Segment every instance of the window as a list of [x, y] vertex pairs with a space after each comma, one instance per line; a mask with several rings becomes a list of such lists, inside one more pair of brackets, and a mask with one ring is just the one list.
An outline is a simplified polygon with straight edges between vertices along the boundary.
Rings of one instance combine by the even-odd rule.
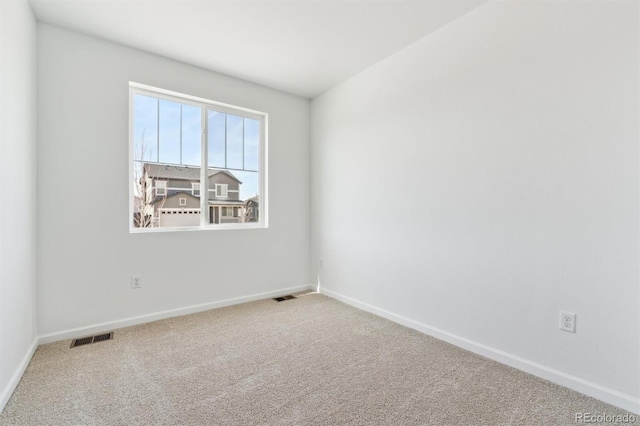
[[155, 183], [156, 191], [156, 195], [159, 196], [166, 196], [167, 185], [167, 181], [162, 181], [156, 180]]
[[215, 188], [216, 196], [219, 197], [224, 198], [228, 197], [228, 185], [224, 184], [215, 184]]
[[[191, 229], [257, 228], [267, 227], [266, 203], [261, 201], [251, 218], [243, 213], [249, 200], [266, 200], [266, 144], [267, 114], [135, 83], [130, 83], [130, 230], [134, 232]], [[180, 195], [188, 192], [190, 187], [192, 196], [200, 197], [199, 207], [189, 205], [194, 214], [163, 216], [166, 212], [187, 204], [187, 199]], [[221, 206], [219, 199], [223, 199], [233, 207]], [[258, 210], [263, 210], [256, 221]]]

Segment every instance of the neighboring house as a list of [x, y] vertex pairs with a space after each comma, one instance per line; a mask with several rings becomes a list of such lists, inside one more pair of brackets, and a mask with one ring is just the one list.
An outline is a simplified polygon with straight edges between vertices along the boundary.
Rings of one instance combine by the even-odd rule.
[[255, 222], [259, 221], [259, 196], [257, 195], [245, 201], [245, 209], [244, 222]]
[[[150, 226], [165, 227], [198, 225], [200, 221], [201, 210], [200, 167], [188, 166], [179, 166], [155, 163], [144, 163], [143, 168], [143, 175], [152, 192], [151, 205], [153, 216]], [[239, 198], [241, 182], [229, 171], [217, 169], [208, 169], [208, 186], [207, 207], [209, 211], [209, 223], [215, 224], [226, 223], [237, 223], [243, 221], [245, 203]]]

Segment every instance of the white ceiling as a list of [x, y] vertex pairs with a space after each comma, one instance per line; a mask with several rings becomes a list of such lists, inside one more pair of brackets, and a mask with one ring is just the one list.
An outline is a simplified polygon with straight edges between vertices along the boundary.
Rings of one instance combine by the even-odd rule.
[[317, 95], [436, 30], [487, 1], [485, 0], [376, 0], [277, 1], [273, 0], [127, 0], [29, 0], [38, 20], [85, 33], [215, 71], [309, 98]]

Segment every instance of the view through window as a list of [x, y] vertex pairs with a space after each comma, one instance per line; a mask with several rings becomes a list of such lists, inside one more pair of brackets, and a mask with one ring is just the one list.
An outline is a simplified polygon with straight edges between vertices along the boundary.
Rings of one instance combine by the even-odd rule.
[[266, 114], [233, 107], [170, 92], [151, 89], [131, 84], [131, 136], [130, 147], [132, 151], [131, 228], [135, 230], [163, 229], [264, 226], [264, 203], [261, 199], [264, 183], [263, 155]]

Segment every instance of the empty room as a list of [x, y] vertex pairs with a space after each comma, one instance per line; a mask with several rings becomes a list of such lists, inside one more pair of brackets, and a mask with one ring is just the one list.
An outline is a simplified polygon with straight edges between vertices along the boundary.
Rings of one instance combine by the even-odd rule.
[[640, 4], [634, 0], [0, 0], [0, 425], [544, 425], [640, 423]]

